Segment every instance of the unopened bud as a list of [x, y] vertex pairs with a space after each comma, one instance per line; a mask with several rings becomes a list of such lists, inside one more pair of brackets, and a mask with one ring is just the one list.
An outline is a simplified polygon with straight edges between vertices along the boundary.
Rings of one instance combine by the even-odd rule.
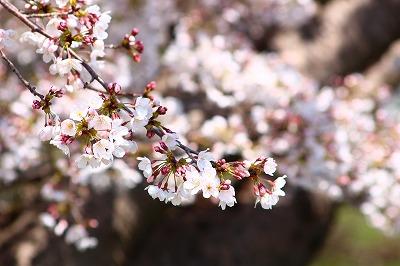
[[153, 137], [155, 134], [156, 133], [152, 130], [148, 130], [146, 134], [147, 138], [149, 138], [149, 139]]
[[40, 109], [41, 107], [41, 102], [38, 100], [34, 100], [32, 104], [32, 108], [35, 109]]
[[161, 107], [158, 107], [157, 112], [158, 113], [161, 115], [165, 115], [167, 111], [167, 108], [163, 106], [159, 106]]
[[169, 166], [165, 166], [161, 168], [161, 174], [165, 176], [166, 175], [170, 172], [170, 167]]
[[155, 81], [153, 81], [149, 82], [146, 86], [146, 89], [150, 91], [155, 89], [157, 85]]
[[131, 32], [131, 35], [134, 36], [138, 35], [139, 33], [139, 29], [135, 28], [133, 28]]
[[108, 89], [111, 94], [116, 93], [114, 94], [118, 94], [121, 90], [121, 86], [117, 83], [113, 82], [115, 83], [111, 83], [108, 85]]
[[67, 23], [65, 21], [61, 21], [58, 26], [57, 29], [61, 31], [65, 31], [67, 28]]
[[154, 149], [154, 151], [162, 154], [165, 154], [165, 151], [159, 146], [155, 146]]
[[165, 151], [168, 151], [169, 150], [167, 145], [162, 141], [159, 143], [161, 148]]
[[140, 63], [141, 62], [141, 58], [140, 54], [136, 53], [132, 56], [132, 57], [135, 62]]

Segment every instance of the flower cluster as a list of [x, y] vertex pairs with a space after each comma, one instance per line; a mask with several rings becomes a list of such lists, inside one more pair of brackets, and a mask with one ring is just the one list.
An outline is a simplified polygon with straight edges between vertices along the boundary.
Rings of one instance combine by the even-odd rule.
[[94, 65], [97, 59], [105, 56], [104, 48], [105, 49], [104, 41], [108, 36], [107, 31], [111, 18], [109, 12], [101, 12], [100, 7], [96, 5], [86, 5], [86, 1], [56, 1], [55, 5], [49, 1], [30, 1], [33, 2], [26, 5], [27, 10], [38, 12], [52, 10], [53, 17], [49, 17], [45, 28], [47, 35], [36, 32], [26, 32], [21, 36], [20, 40], [37, 46], [36, 52], [43, 55], [43, 61], [47, 63], [52, 62], [50, 69], [50, 73], [54, 75], [58, 74], [63, 77], [66, 74], [79, 77], [82, 70], [82, 61], [72, 56], [70, 52], [86, 50], [90, 51], [90, 63]]
[[144, 46], [142, 41], [136, 39], [136, 37], [139, 33], [139, 31], [137, 28], [133, 28], [130, 34], [126, 34], [123, 39], [121, 43], [121, 46], [127, 50], [135, 62], [140, 62], [141, 60], [141, 55], [144, 51]]
[[[146, 189], [152, 198], [157, 198], [161, 201], [170, 202], [175, 206], [193, 201], [195, 195], [200, 193], [206, 199], [212, 198], [218, 200], [220, 208], [225, 210], [226, 206], [233, 207], [236, 202], [235, 191], [233, 183], [239, 181], [249, 178], [253, 179], [255, 196], [257, 197], [256, 204], [261, 201], [262, 208], [269, 209], [278, 202], [279, 196], [283, 196], [286, 194], [281, 190], [285, 183], [285, 176], [277, 178], [274, 182], [261, 177], [264, 173], [272, 176], [276, 169], [277, 163], [271, 158], [266, 159], [258, 158], [255, 163], [247, 165], [243, 162], [227, 162], [223, 159], [215, 161], [213, 155], [207, 151], [202, 151], [189, 157], [177, 158], [172, 151], [177, 147], [175, 137], [168, 134], [163, 136], [163, 140], [173, 140], [168, 142], [161, 141], [155, 148], [156, 152], [162, 155], [161, 158], [153, 161], [145, 157], [137, 158], [141, 161], [138, 166], [150, 184]], [[267, 184], [268, 188], [263, 183]]]

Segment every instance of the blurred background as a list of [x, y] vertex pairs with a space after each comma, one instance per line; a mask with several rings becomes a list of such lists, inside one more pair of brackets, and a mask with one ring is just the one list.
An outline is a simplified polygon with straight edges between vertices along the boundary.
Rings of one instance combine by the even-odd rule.
[[[110, 168], [93, 171], [74, 170], [67, 159], [55, 149], [36, 139], [43, 117], [31, 110], [32, 97], [21, 86], [4, 64], [0, 68], [0, 265], [281, 265], [374, 265], [400, 265], [400, 99], [397, 92], [400, 81], [400, 0], [121, 0], [96, 2], [105, 10], [110, 10], [113, 18], [110, 26], [108, 44], [116, 43], [134, 27], [138, 27], [145, 49], [141, 64], [135, 64], [129, 56], [117, 50], [109, 50], [101, 72], [107, 80], [115, 80], [127, 90], [138, 93], [151, 79], [158, 82], [157, 96], [168, 109], [165, 121], [194, 148], [202, 149], [210, 147], [215, 155], [232, 160], [272, 156], [277, 160], [280, 174], [288, 174], [287, 196], [271, 212], [255, 207], [250, 184], [245, 183], [236, 188], [239, 205], [223, 212], [214, 204], [200, 199], [190, 206], [176, 207], [153, 200], [148, 196], [133, 157], [123, 161], [116, 160]], [[97, 227], [89, 230], [90, 235], [98, 239], [97, 247], [83, 251], [65, 240], [65, 234], [46, 228], [43, 214], [50, 209], [68, 210], [77, 205], [83, 215], [96, 221]], [[48, 66], [39, 60], [34, 48], [18, 42], [18, 37], [14, 45], [6, 50], [19, 67], [40, 89], [55, 84], [61, 86], [62, 81], [48, 74]], [[27, 29], [0, 7], [0, 28], [17, 30], [17, 37]], [[56, 104], [57, 112], [68, 114], [68, 98]], [[138, 152], [142, 155], [151, 154], [151, 145], [144, 142]], [[73, 200], [55, 200], [57, 193], [73, 194]], [[83, 94], [75, 90], [69, 97], [75, 99]], [[10, 1], [22, 7], [24, 1]]]

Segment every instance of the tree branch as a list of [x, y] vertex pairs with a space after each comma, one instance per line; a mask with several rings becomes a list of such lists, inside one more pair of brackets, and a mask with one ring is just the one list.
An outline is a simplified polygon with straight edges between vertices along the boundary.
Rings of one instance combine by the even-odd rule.
[[23, 84], [33, 95], [38, 97], [43, 100], [45, 98], [44, 95], [41, 94], [37, 92], [36, 87], [32, 86], [22, 75], [12, 62], [8, 59], [2, 50], [0, 48], [0, 55], [4, 61], [8, 64], [9, 68], [15, 73], [18, 78]]

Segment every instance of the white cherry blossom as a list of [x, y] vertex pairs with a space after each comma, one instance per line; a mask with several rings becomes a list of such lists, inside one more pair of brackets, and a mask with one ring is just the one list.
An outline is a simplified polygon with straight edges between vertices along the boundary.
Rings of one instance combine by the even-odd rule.
[[0, 48], [7, 47], [9, 47], [11, 45], [11, 41], [15, 33], [13, 30], [8, 30], [0, 29]]
[[230, 182], [225, 181], [225, 183], [229, 184], [229, 189], [225, 190], [220, 190], [218, 197], [219, 201], [219, 205], [223, 211], [226, 209], [226, 206], [233, 207], [236, 202], [235, 193], [234, 187], [230, 185]]
[[268, 175], [274, 176], [273, 175], [276, 170], [277, 165], [274, 159], [272, 158], [268, 158], [265, 163], [264, 166], [264, 172]]
[[89, 128], [93, 128], [96, 130], [111, 130], [112, 124], [112, 120], [110, 117], [103, 115], [95, 115], [89, 122]]
[[197, 158], [197, 165], [200, 170], [202, 170], [208, 167], [212, 167], [211, 162], [211, 161], [215, 160], [212, 154], [206, 150], [204, 151], [200, 151]]
[[202, 178], [200, 174], [197, 170], [197, 169], [192, 166], [190, 166], [186, 171], [185, 176], [186, 180], [183, 184], [183, 188], [188, 191], [191, 195], [194, 195], [198, 193], [202, 188]]
[[69, 148], [66, 143], [64, 139], [66, 138], [62, 135], [56, 135], [50, 142], [50, 143], [58, 148], [62, 151], [63, 151], [65, 155], [69, 156], [70, 155], [70, 151]]
[[82, 154], [75, 161], [78, 168], [82, 169], [88, 166], [89, 164], [92, 168], [96, 168], [100, 166], [101, 165], [101, 161], [95, 158], [93, 155], [89, 154]]
[[152, 174], [152, 167], [151, 162], [148, 158], [144, 157], [139, 157], [136, 159], [140, 161], [140, 163], [138, 165], [139, 170], [143, 171], [144, 176], [147, 178], [149, 178]]
[[76, 132], [76, 125], [74, 121], [70, 119], [65, 119], [67, 120], [62, 121], [61, 126], [61, 133], [68, 136], [75, 136]]
[[113, 143], [106, 139], [102, 139], [93, 144], [93, 154], [95, 158], [102, 160], [102, 162], [106, 163], [106, 164], [112, 161], [113, 157], [114, 147]]
[[162, 140], [167, 146], [170, 150], [175, 150], [177, 148], [178, 144], [178, 137], [176, 133], [166, 133], [162, 138]]

